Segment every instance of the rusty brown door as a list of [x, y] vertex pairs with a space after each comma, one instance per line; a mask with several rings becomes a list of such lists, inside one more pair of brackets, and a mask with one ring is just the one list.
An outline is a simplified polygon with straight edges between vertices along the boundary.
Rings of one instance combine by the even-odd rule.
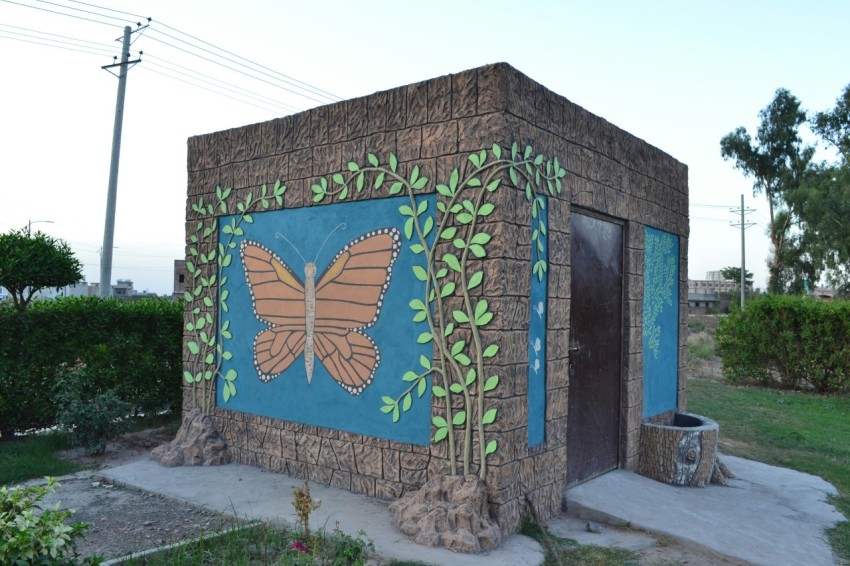
[[623, 297], [622, 288], [623, 262], [623, 225], [575, 212], [571, 213], [571, 291], [569, 387], [567, 446], [567, 485], [574, 485], [617, 467], [619, 459], [620, 407]]

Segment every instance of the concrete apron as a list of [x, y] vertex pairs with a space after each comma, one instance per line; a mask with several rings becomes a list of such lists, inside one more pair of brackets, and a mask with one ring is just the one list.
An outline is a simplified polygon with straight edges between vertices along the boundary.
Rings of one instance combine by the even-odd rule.
[[[304, 482], [282, 474], [266, 472], [258, 468], [238, 464], [204, 467], [164, 467], [152, 459], [143, 459], [122, 466], [101, 470], [99, 474], [120, 484], [178, 499], [219, 512], [232, 514], [242, 519], [293, 525], [297, 523], [293, 502], [293, 489], [303, 486]], [[361, 530], [373, 541], [376, 555], [384, 559], [416, 561], [437, 565], [478, 566], [482, 564], [501, 566], [532, 566], [543, 564], [544, 555], [539, 543], [528, 537], [515, 535], [506, 540], [499, 549], [475, 555], [455, 553], [442, 548], [432, 548], [415, 544], [404, 534], [395, 528], [388, 508], [389, 502], [310, 482], [311, 497], [322, 505], [311, 514], [311, 528], [331, 531], [337, 526], [346, 534], [355, 535]]]
[[729, 480], [730, 487], [712, 486], [704, 488], [681, 487], [664, 484], [630, 472], [616, 470], [570, 489], [565, 494], [568, 514], [588, 520], [637, 529], [672, 539], [679, 544], [718, 556], [758, 565], [826, 565], [837, 564], [826, 538], [825, 530], [846, 519], [827, 501], [827, 496], [837, 494], [837, 489], [819, 477], [730, 456], [723, 456], [723, 460], [737, 479]]

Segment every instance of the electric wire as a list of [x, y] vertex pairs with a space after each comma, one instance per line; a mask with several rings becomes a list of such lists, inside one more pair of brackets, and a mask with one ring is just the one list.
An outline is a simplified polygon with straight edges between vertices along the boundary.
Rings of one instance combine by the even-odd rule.
[[[98, 56], [99, 57], [105, 57], [104, 53], [100, 52], [88, 51], [84, 49], [68, 47], [61, 47], [63, 46], [47, 43], [43, 43], [39, 41], [35, 41], [2, 35], [2, 33], [10, 33], [0, 30], [0, 38], [23, 42], [26, 43], [60, 49]], [[46, 37], [44, 41], [50, 41]]]
[[230, 88], [226, 88], [215, 78], [189, 68], [166, 60], [146, 52], [144, 56], [146, 63], [164, 68], [172, 72], [189, 77], [207, 84], [227, 90], [258, 101], [262, 101], [282, 108], [288, 111], [301, 111], [302, 109], [279, 101], [270, 97], [260, 95], [249, 90], [230, 83], [226, 83]]
[[[281, 85], [275, 84], [267, 80], [254, 76], [249, 73], [219, 62], [207, 57], [187, 50], [152, 36], [148, 36], [149, 39], [163, 44], [177, 50], [188, 54], [224, 68], [266, 84], [284, 90], [301, 97], [311, 100], [320, 104], [325, 104], [327, 101], [320, 100]], [[150, 31], [158, 31], [154, 29]], [[157, 32], [162, 34], [163, 32]]]
[[234, 53], [219, 47], [166, 24], [158, 20], [152, 20], [156, 23], [168, 29], [172, 30], [227, 54], [247, 62], [254, 66], [282, 77], [284, 82], [292, 81], [310, 89], [311, 91], [332, 101], [338, 101], [342, 99], [339, 96], [309, 84], [279, 72]]
[[[42, 36], [0, 29], [0, 33], [9, 34], [26, 38], [41, 40], [37, 42], [21, 39], [20, 41], [42, 45], [63, 48], [62, 45], [73, 47], [75, 50], [103, 56], [104, 55], [112, 54], [115, 49], [111, 46], [107, 47], [96, 44], [92, 46], [88, 45], [81, 45], [48, 37], [40, 37]], [[9, 39], [19, 39], [16, 37], [11, 37], [7, 36], [0, 36]], [[97, 50], [100, 52], [90, 51], [83, 51], [84, 49], [91, 50]], [[40, 41], [46, 41], [54, 43], [40, 43]], [[73, 38], [67, 38], [75, 41]], [[0, 24], [1, 27], [5, 24]], [[56, 35], [54, 34], [46, 34], [49, 35]]]
[[40, 3], [58, 7], [88, 14], [93, 15], [104, 18], [125, 22], [128, 20], [125, 18], [120, 18], [113, 16], [102, 14], [79, 8], [75, 8], [71, 6], [67, 6], [46, 0], [34, 0]]
[[[192, 49], [207, 53], [211, 58], [147, 34], [148, 38], [176, 50], [273, 87], [320, 104], [341, 100], [339, 96], [254, 62], [249, 59], [226, 50], [157, 20], [156, 24], [230, 56], [226, 57], [220, 54], [150, 26], [143, 28], [181, 43]], [[26, 4], [12, 0], [0, 0], [1, 1], [33, 9], [110, 26], [117, 27], [113, 24], [74, 14]], [[41, 3], [60, 8], [65, 8], [88, 15], [129, 23], [127, 17], [117, 17], [99, 12], [68, 6], [46, 0], [35, 0]], [[265, 104], [269, 104], [292, 111], [299, 111], [303, 109], [296, 106], [261, 95], [239, 95], [256, 100], [256, 96], [266, 99]], [[140, 19], [152, 20], [133, 13], [117, 10], [77, 0], [68, 1], [99, 10], [104, 10]], [[85, 51], [86, 46], [74, 45], [65, 49], [94, 55], [93, 51]], [[59, 46], [35, 41], [24, 41], [30, 43], [59, 48]], [[227, 87], [220, 87], [232, 92], [233, 84], [229, 82]], [[236, 67], [215, 60], [214, 57], [236, 65]], [[32, 38], [42, 41], [54, 41], [47, 38]], [[178, 65], [160, 57], [160, 61]], [[160, 73], [176, 80], [181, 80], [173, 76]], [[208, 79], [217, 80], [209, 75], [204, 75]], [[204, 88], [199, 85], [188, 82], [198, 88]], [[274, 82], [264, 79], [263, 77], [271, 78]], [[17, 39], [7, 36], [0, 36], [9, 39]], [[141, 37], [136, 35], [134, 41]], [[268, 111], [268, 107], [260, 107]]]
[[96, 5], [78, 0], [68, 0], [68, 1], [79, 4], [100, 9], [131, 16], [136, 19], [140, 18], [142, 19], [146, 19], [146, 17], [136, 14], [115, 9]]
[[142, 66], [138, 68], [143, 71], [154, 73], [195, 87], [241, 103], [246, 104], [273, 114], [277, 116], [279, 114], [279, 110], [277, 110], [246, 101], [238, 99], [229, 95], [206, 88], [188, 80], [177, 77], [164, 72], [153, 69], [148, 66]]
[[0, 1], [28, 8], [72, 18], [87, 21], [94, 23], [111, 27], [115, 27], [119, 28], [124, 27], [116, 24], [100, 21], [76, 15], [40, 7], [26, 4], [12, 0], [0, 0]]

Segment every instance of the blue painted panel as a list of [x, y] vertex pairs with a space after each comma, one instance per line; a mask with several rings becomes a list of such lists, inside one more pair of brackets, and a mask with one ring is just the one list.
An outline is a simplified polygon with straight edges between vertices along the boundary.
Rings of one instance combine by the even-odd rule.
[[679, 291], [679, 241], [676, 235], [652, 228], [645, 227], [645, 255], [643, 321], [643, 417], [650, 417], [665, 411], [677, 408], [678, 385]]
[[[222, 376], [232, 369], [237, 372], [237, 394], [225, 402], [218, 386], [218, 407], [420, 445], [430, 444], [430, 380], [423, 398], [414, 397], [411, 408], [394, 424], [391, 415], [380, 412], [382, 395], [397, 398], [411, 385], [400, 378], [405, 372], [417, 368], [421, 354], [431, 360], [431, 344], [417, 344], [417, 336], [427, 329], [427, 323], [414, 323], [409, 302], [425, 297], [425, 285], [412, 275], [413, 264], [425, 266], [424, 254], [413, 255], [404, 236], [404, 217], [398, 211], [400, 205], [409, 204], [408, 197], [334, 204], [253, 214], [253, 223], [241, 223], [245, 236], [235, 237], [234, 260], [223, 272], [227, 282], [220, 288], [229, 292], [227, 313], [222, 313], [234, 338], [227, 341], [227, 349], [233, 353], [231, 360], [222, 360]], [[378, 350], [380, 361], [372, 381], [360, 395], [354, 395], [340, 385], [316, 355], [312, 378], [308, 383], [304, 354], [299, 350], [296, 358], [279, 376], [264, 376], [254, 367], [255, 337], [273, 325], [256, 317], [250, 286], [259, 297], [258, 283], [247, 284], [243, 263], [238, 254], [242, 240], [253, 241], [266, 248], [280, 260], [302, 284], [305, 280], [305, 264], [315, 262], [317, 286], [326, 267], [347, 244], [375, 230], [384, 228], [397, 228], [401, 245], [382, 304], [377, 322], [359, 332], [371, 338]], [[219, 242], [231, 237], [223, 232], [230, 218], [220, 218]], [[433, 216], [436, 201], [434, 196], [425, 196], [429, 211]]]
[[[544, 260], [548, 266], [548, 232], [540, 232], [537, 244], [532, 241], [531, 262], [531, 290], [530, 299], [531, 309], [529, 327], [529, 363], [528, 386], [528, 443], [530, 447], [542, 444], [545, 440], [546, 382], [546, 346], [548, 271], [540, 269], [535, 273], [533, 267], [539, 260]], [[539, 219], [543, 226], [548, 226], [547, 213], [548, 203], [545, 196], [537, 196], [543, 200], [544, 206], [538, 209]]]

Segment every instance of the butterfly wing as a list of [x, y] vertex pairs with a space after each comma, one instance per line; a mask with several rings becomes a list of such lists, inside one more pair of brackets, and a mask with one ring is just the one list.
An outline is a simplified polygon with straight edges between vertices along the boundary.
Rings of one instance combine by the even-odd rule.
[[333, 378], [352, 395], [359, 395], [371, 382], [380, 361], [380, 353], [374, 341], [360, 331], [370, 327], [377, 321], [392, 274], [392, 268], [400, 249], [400, 232], [394, 228], [383, 228], [363, 235], [343, 247], [316, 283], [315, 332], [316, 354]]
[[241, 244], [240, 253], [255, 315], [259, 320], [273, 326], [257, 334], [254, 341], [254, 364], [262, 381], [268, 382], [287, 369], [303, 351], [306, 337], [305, 330], [305, 293], [303, 283], [279, 257], [266, 247], [254, 241], [244, 240]]
[[351, 395], [359, 395], [372, 381], [375, 372], [380, 363], [380, 355], [377, 346], [370, 337], [356, 330], [339, 330], [326, 328], [314, 335], [316, 354], [332, 377]]
[[266, 384], [287, 369], [304, 350], [306, 338], [305, 330], [294, 330], [279, 326], [275, 326], [258, 333], [254, 341], [254, 363], [260, 380]]

